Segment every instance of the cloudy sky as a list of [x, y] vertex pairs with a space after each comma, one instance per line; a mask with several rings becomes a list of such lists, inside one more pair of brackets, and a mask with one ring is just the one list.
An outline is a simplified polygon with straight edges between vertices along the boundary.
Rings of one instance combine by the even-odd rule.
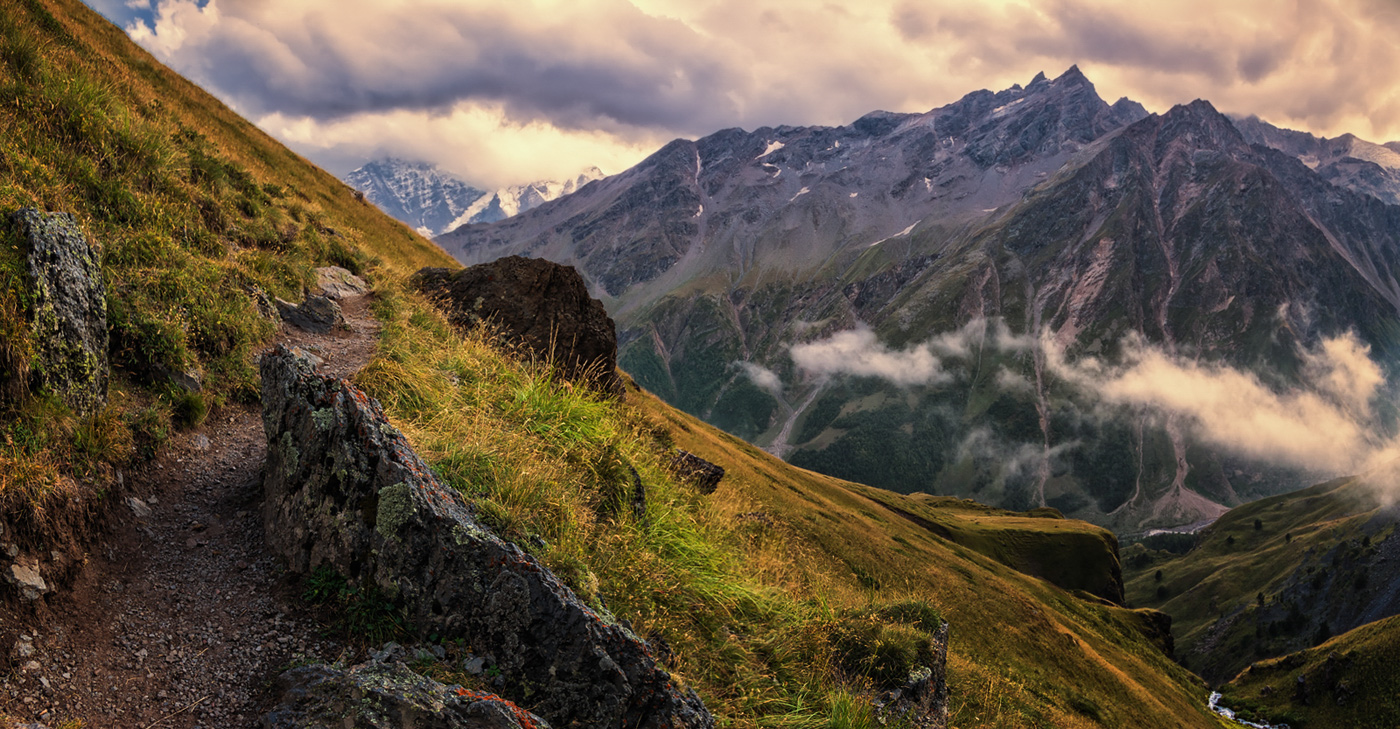
[[1161, 3], [1092, 0], [630, 0], [87, 0], [159, 59], [204, 86], [260, 126], [333, 173], [344, 174], [370, 157], [387, 154], [432, 161], [484, 187], [569, 176], [592, 164], [615, 174], [674, 137], [698, 137], [722, 128], [847, 123], [872, 110], [926, 111], [980, 88], [1000, 89], [1078, 64], [1109, 102], [1126, 95], [1157, 112], [1202, 97], [1229, 113], [1256, 113], [1274, 124], [1331, 136], [1349, 131], [1373, 141], [1400, 140], [1400, 4], [1395, 0], [1177, 0]]

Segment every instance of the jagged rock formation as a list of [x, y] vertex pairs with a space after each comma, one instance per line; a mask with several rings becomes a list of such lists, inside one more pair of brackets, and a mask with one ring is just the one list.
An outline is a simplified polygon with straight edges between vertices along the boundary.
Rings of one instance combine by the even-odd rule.
[[401, 656], [392, 648], [375, 654], [365, 663], [343, 670], [322, 663], [285, 671], [278, 679], [278, 705], [263, 717], [262, 729], [548, 729], [548, 724], [538, 717], [495, 695], [442, 684], [414, 673], [399, 660]]
[[576, 269], [545, 260], [512, 256], [451, 273], [445, 268], [425, 268], [414, 277], [418, 288], [447, 311], [453, 324], [468, 330], [488, 321], [507, 341], [524, 347], [529, 356], [551, 363], [566, 379], [590, 382], [606, 393], [621, 395], [624, 387], [617, 373], [617, 349], [615, 328], [602, 303], [591, 297]]
[[358, 584], [376, 587], [402, 606], [415, 631], [449, 640], [461, 637], [503, 671], [504, 695], [560, 726], [639, 727], [711, 727], [714, 721], [693, 692], [679, 689], [653, 659], [645, 643], [608, 615], [588, 607], [535, 559], [481, 527], [461, 497], [440, 483], [386, 419], [378, 404], [348, 382], [317, 375], [308, 359], [281, 347], [262, 356], [264, 424], [270, 448], [265, 468], [264, 520], [269, 548], [284, 557], [293, 572], [304, 574], [327, 565]]
[[[35, 351], [30, 374], [39, 386], [48, 388], [80, 415], [100, 409], [106, 402], [109, 373], [108, 350], [109, 346], [105, 286], [97, 254], [84, 237], [74, 216], [67, 213], [46, 213], [26, 207], [12, 214], [9, 220], [16, 226], [26, 248], [28, 284], [32, 302], [26, 314]], [[23, 372], [14, 372], [16, 379], [24, 378]]]

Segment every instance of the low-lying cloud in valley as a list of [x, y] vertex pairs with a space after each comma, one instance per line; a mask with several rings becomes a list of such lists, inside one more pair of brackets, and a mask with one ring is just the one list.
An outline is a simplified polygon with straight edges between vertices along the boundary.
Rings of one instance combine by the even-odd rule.
[[[1370, 356], [1370, 349], [1351, 333], [1325, 339], [1299, 355], [1303, 366], [1291, 388], [1273, 388], [1253, 373], [1218, 363], [1202, 362], [1170, 352], [1133, 334], [1123, 342], [1121, 362], [1111, 364], [1090, 356], [1071, 361], [1049, 333], [1037, 338], [1012, 334], [1002, 321], [978, 319], [959, 329], [902, 349], [888, 347], [869, 328], [854, 329], [790, 347], [791, 359], [804, 376], [822, 378], [837, 376], [876, 377], [898, 387], [951, 385], [957, 378], [952, 361], [970, 362], [982, 351], [1035, 352], [1049, 381], [1070, 385], [1100, 417], [1112, 417], [1115, 409], [1170, 417], [1201, 441], [1246, 458], [1317, 473], [1340, 475], [1392, 471], [1400, 461], [1400, 440], [1377, 414], [1377, 405], [1392, 393], [1381, 368]], [[1003, 368], [993, 380], [1001, 390], [1031, 396], [1035, 385], [1024, 375]], [[1018, 463], [1030, 457], [1044, 458], [1043, 446], [1035, 443], [1013, 453], [998, 443], [999, 454]], [[777, 379], [770, 371], [754, 366], [753, 379], [768, 390]], [[973, 431], [964, 447], [985, 449], [995, 438]]]
[[823, 377], [841, 374], [855, 376], [876, 377], [902, 387], [936, 385], [951, 382], [954, 376], [943, 368], [943, 360], [949, 358], [968, 358], [983, 347], [990, 347], [1000, 351], [1028, 350], [1035, 343], [1031, 338], [1014, 335], [1002, 320], [977, 318], [957, 330], [944, 333], [904, 349], [892, 349], [880, 342], [876, 334], [866, 327], [839, 332], [823, 339], [792, 345], [790, 355], [798, 369], [812, 376]]
[[1372, 404], [1386, 393], [1385, 380], [1378, 365], [1369, 358], [1369, 348], [1350, 334], [1325, 340], [1304, 356], [1306, 364], [1300, 386], [1281, 391], [1268, 387], [1256, 375], [1223, 365], [1195, 362], [1134, 338], [1125, 343], [1123, 364], [1113, 366], [1092, 358], [1069, 362], [1060, 347], [1047, 337], [1041, 339], [1049, 372], [1110, 404], [1154, 411], [1186, 420], [1194, 434], [1206, 442], [1247, 457], [1307, 470], [1342, 475], [1389, 468], [1400, 454], [1400, 444], [1372, 414]]

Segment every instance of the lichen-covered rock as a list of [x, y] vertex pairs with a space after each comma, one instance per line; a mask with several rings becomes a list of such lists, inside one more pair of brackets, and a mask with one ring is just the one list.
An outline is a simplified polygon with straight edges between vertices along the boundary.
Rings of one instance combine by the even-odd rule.
[[274, 301], [282, 321], [309, 332], [323, 334], [344, 323], [343, 311], [337, 302], [324, 295], [309, 295], [302, 304], [298, 305], [279, 298]]
[[344, 268], [335, 266], [319, 267], [314, 270], [317, 280], [316, 289], [330, 299], [338, 301], [366, 294], [369, 289], [365, 281]]
[[84, 237], [73, 215], [66, 213], [45, 213], [29, 207], [12, 214], [11, 219], [24, 241], [27, 251], [27, 271], [32, 303], [28, 316], [36, 357], [31, 371], [38, 384], [51, 390], [79, 415], [95, 411], [105, 405], [109, 376], [108, 350], [109, 346], [105, 286], [97, 253]]
[[616, 328], [601, 302], [591, 297], [577, 269], [542, 259], [512, 256], [452, 272], [439, 268], [424, 268], [415, 275], [414, 284], [446, 310], [453, 324], [471, 329], [488, 320], [510, 342], [524, 346], [533, 357], [552, 363], [565, 378], [574, 381], [587, 380], [605, 392], [620, 396], [624, 390], [617, 370]]
[[671, 459], [670, 466], [672, 471], [695, 486], [704, 494], [709, 494], [714, 492], [725, 474], [724, 468], [687, 451], [678, 449]]
[[883, 693], [876, 701], [877, 712], [883, 723], [913, 727], [917, 729], [943, 729], [947, 726], [949, 709], [946, 664], [949, 625], [945, 620], [934, 635], [935, 652], [931, 665], [919, 667], [912, 672], [902, 687]]
[[402, 605], [414, 629], [422, 636], [434, 634], [445, 640], [462, 638], [503, 672], [504, 694], [558, 726], [623, 727], [711, 727], [713, 720], [693, 692], [680, 690], [649, 653], [646, 644], [610, 616], [587, 606], [536, 560], [482, 528], [458, 493], [442, 485], [385, 418], [378, 403], [347, 382], [315, 374], [308, 360], [280, 346], [262, 359], [264, 425], [270, 445], [265, 470], [265, 524], [268, 546], [287, 559], [291, 570], [304, 574], [326, 565], [360, 584], [373, 585]]
[[344, 670], [320, 663], [289, 670], [280, 675], [277, 682], [278, 704], [262, 718], [263, 729], [548, 729], [548, 724], [538, 717], [495, 695], [442, 684], [414, 673], [401, 663], [376, 654], [369, 662]]

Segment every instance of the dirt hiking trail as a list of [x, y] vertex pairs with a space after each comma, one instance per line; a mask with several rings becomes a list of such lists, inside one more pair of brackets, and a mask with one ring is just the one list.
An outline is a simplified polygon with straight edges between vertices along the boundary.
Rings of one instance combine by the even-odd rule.
[[[14, 646], [0, 646], [15, 657], [15, 668], [0, 680], [0, 712], [58, 729], [81, 719], [83, 729], [208, 729], [256, 726], [270, 703], [272, 679], [296, 661], [334, 661], [349, 649], [321, 637], [325, 629], [301, 601], [297, 586], [263, 546], [261, 469], [267, 448], [259, 408], [230, 406], [213, 415], [200, 428], [174, 435], [157, 459], [127, 473], [115, 527], [90, 549], [88, 562], [68, 593], [49, 596], [47, 609], [15, 626], [16, 617], [3, 616], [5, 634], [21, 633]], [[319, 336], [284, 324], [277, 340], [306, 350], [323, 359], [320, 372], [347, 378], [370, 360], [379, 327], [369, 314], [366, 295], [342, 300], [347, 326]]]

